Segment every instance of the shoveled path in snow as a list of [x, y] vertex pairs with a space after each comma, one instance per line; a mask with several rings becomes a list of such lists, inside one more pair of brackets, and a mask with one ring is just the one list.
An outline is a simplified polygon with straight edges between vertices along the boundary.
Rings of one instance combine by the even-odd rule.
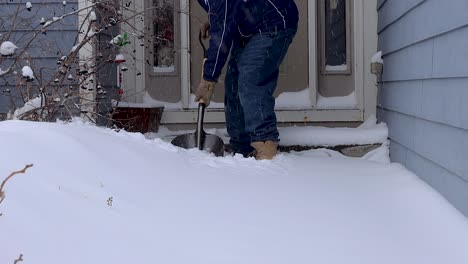
[[468, 221], [436, 192], [399, 164], [385, 163], [382, 156], [388, 153], [386, 146], [370, 154], [364, 159], [352, 159], [328, 150], [321, 150], [281, 155], [273, 161], [258, 161], [236, 157], [217, 158], [195, 150], [181, 150], [159, 139], [148, 140], [143, 135], [112, 131], [77, 122], [65, 125], [14, 121], [0, 122], [0, 179], [29, 163], [35, 164], [25, 175], [18, 175], [10, 180], [5, 187], [6, 197], [0, 208], [0, 263], [11, 263], [21, 252], [26, 263], [114, 263], [216, 264], [223, 263], [281, 264], [288, 263], [352, 263], [361, 264], [468, 263]]

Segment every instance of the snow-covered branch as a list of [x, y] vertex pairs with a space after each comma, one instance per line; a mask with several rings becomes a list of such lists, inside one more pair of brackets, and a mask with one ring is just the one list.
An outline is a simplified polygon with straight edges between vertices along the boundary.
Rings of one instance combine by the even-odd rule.
[[[153, 20], [155, 6], [137, 11], [129, 8], [133, 3], [110, 0], [89, 1], [89, 5], [84, 5], [69, 12], [65, 11], [66, 2], [63, 3], [63, 13], [46, 16], [38, 11], [48, 4], [34, 2], [30, 5], [21, 4], [16, 13], [31, 12], [27, 18], [23, 15], [29, 13], [12, 14], [11, 19], [16, 24], [4, 24], [0, 29], [9, 34], [0, 36], [0, 44], [4, 46], [0, 51], [0, 85], [7, 87], [0, 96], [10, 96], [11, 106], [8, 118], [15, 119], [45, 121], [70, 118], [78, 113], [97, 116], [110, 119], [113, 111], [110, 99], [119, 101], [123, 98], [121, 86], [114, 84], [115, 65], [119, 62], [122, 72], [136, 65], [124, 62], [117, 54], [127, 54], [135, 61], [134, 51], [137, 47], [126, 49], [125, 45], [133, 45], [136, 39], [149, 43], [158, 37], [149, 35], [147, 28], [138, 28], [133, 22], [137, 19]], [[78, 24], [72, 23], [76, 30], [73, 47], [63, 50], [63, 45], [55, 35], [59, 32], [54, 25], [65, 25], [70, 17], [79, 17]], [[49, 58], [57, 56], [57, 66], [41, 65], [42, 61], [37, 60], [38, 53]], [[19, 26], [27, 33], [19, 35], [17, 33]], [[141, 49], [148, 49], [148, 44], [142, 45]], [[68, 29], [66, 34], [71, 34]], [[56, 45], [57, 51], [53, 50]]]

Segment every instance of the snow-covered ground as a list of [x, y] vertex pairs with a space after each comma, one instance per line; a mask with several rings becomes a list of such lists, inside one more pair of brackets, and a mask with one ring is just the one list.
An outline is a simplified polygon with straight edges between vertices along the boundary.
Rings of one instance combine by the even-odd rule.
[[257, 264], [294, 263], [365, 264], [468, 263], [468, 221], [435, 191], [401, 165], [388, 163], [388, 157], [375, 159], [378, 154], [388, 153], [387, 145], [360, 159], [348, 158], [329, 150], [319, 150], [279, 155], [274, 161], [258, 161], [236, 157], [219, 158], [194, 150], [179, 149], [160, 139], [149, 139], [141, 135], [99, 128], [77, 121], [70, 124], [0, 121], [0, 180], [29, 163], [35, 164], [24, 174], [17, 175], [5, 184], [6, 198], [0, 206], [0, 263], [12, 263], [21, 253], [25, 263], [69, 264], [136, 263], [194, 264], [247, 263]]

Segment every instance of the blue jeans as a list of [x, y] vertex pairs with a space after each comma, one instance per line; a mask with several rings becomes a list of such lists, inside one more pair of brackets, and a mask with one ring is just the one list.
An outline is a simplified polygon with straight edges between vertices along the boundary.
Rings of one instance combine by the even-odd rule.
[[266, 33], [259, 33], [247, 38], [243, 38], [234, 40], [225, 80], [225, 110], [227, 130], [230, 137], [230, 144], [234, 152], [249, 155], [254, 149], [249, 145], [253, 142], [266, 141], [279, 142], [279, 135], [276, 124], [276, 116], [274, 111], [275, 101], [273, 94], [276, 88], [279, 75], [279, 68], [296, 33], [295, 29]]

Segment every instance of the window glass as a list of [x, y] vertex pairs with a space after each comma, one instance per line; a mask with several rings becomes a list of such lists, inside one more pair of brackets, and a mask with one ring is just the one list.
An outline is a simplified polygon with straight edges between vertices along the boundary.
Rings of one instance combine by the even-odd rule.
[[327, 71], [344, 71], [348, 70], [347, 59], [347, 39], [346, 16], [346, 0], [326, 0], [325, 3], [325, 60], [325, 66]]
[[153, 61], [154, 71], [163, 73], [166, 72], [175, 72], [175, 60], [174, 37], [174, 0], [153, 0], [153, 4], [154, 8], [153, 13], [153, 32], [154, 40]]

